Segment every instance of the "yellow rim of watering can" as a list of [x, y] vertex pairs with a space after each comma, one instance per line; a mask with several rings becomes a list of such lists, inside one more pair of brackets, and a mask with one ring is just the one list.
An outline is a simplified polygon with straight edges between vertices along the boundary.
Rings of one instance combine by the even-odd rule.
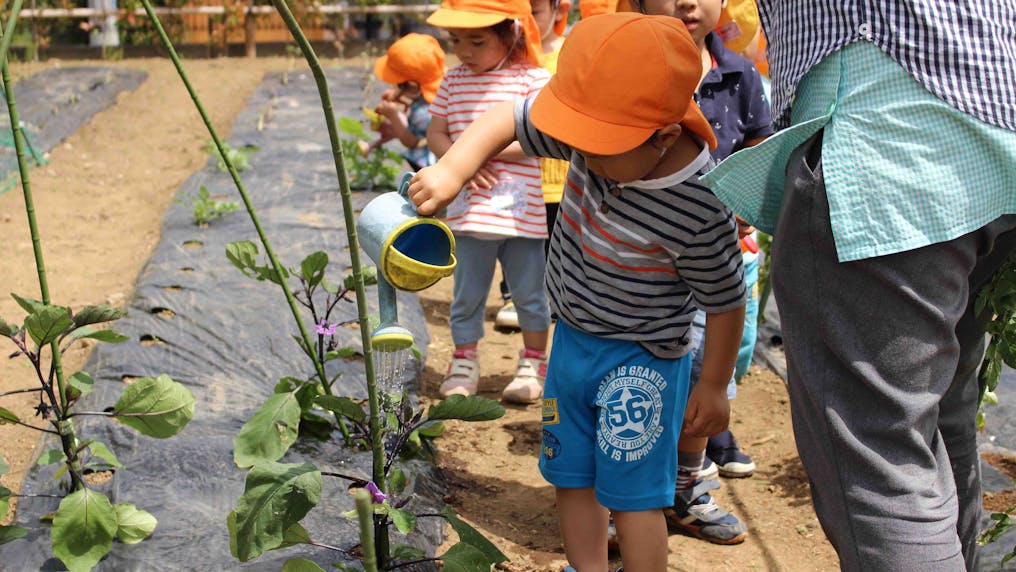
[[[441, 221], [431, 218], [416, 218], [403, 223], [390, 233], [381, 246], [380, 261], [379, 268], [388, 282], [397, 289], [413, 292], [428, 288], [439, 280], [452, 274], [456, 265], [454, 237], [449, 228]], [[392, 243], [407, 230], [412, 227], [421, 224], [428, 224], [438, 226], [448, 237], [450, 248], [448, 265], [431, 265], [411, 258], [398, 251]]]

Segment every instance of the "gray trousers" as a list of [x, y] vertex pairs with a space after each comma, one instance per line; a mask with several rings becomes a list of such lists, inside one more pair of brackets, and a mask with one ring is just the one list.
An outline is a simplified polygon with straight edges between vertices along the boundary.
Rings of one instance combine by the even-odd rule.
[[1010, 214], [958, 239], [891, 255], [843, 263], [837, 259], [822, 171], [821, 131], [793, 154], [787, 169], [787, 183], [773, 245], [773, 286], [781, 317], [795, 438], [810, 482], [815, 510], [826, 534], [838, 552], [843, 571], [952, 571], [977, 569], [976, 539], [981, 511], [981, 490], [975, 419], [979, 390], [976, 377], [985, 347], [984, 325], [974, 318], [973, 303], [980, 286], [987, 282], [1016, 245], [1016, 216]]

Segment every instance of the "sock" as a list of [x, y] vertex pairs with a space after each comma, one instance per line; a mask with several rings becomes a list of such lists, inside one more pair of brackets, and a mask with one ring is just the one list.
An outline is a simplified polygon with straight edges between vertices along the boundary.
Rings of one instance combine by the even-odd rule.
[[685, 490], [691, 486], [698, 478], [704, 462], [705, 455], [705, 451], [691, 452], [678, 451], [678, 472], [675, 487], [675, 492], [680, 492]]
[[477, 357], [478, 353], [476, 348], [472, 348], [468, 349], [458, 349], [454, 350], [453, 354], [453, 358], [459, 358], [475, 360]]
[[543, 351], [536, 350], [528, 348], [524, 348], [521, 353], [520, 357], [525, 358], [546, 359], [546, 353]]

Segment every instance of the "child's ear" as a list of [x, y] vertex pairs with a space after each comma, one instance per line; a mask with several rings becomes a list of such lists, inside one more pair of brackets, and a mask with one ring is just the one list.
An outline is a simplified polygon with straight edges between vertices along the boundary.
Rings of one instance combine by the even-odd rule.
[[668, 149], [677, 142], [683, 132], [682, 126], [678, 123], [670, 124], [660, 129], [656, 132], [654, 146], [659, 148]]

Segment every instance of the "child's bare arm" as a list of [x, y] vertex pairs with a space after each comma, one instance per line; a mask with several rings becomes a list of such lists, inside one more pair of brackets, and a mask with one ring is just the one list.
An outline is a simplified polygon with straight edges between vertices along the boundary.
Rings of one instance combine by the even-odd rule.
[[442, 117], [432, 116], [427, 132], [427, 143], [430, 150], [439, 158], [443, 156], [451, 146], [452, 142], [448, 127], [447, 119]]
[[684, 432], [693, 437], [707, 437], [718, 433], [726, 429], [729, 422], [729, 406], [726, 389], [733, 372], [741, 339], [746, 308], [742, 305], [736, 309], [725, 312], [707, 314], [706, 321], [703, 362], [700, 377], [689, 398], [684, 421]]
[[[408, 191], [420, 214], [429, 215], [438, 212], [453, 200], [466, 182], [470, 180], [485, 163], [515, 140], [514, 102], [506, 101], [497, 104], [474, 121], [455, 142], [444, 149], [440, 160], [436, 165], [420, 170], [413, 178]], [[431, 133], [438, 118], [433, 118], [427, 135], [432, 151], [438, 154], [431, 139]]]

